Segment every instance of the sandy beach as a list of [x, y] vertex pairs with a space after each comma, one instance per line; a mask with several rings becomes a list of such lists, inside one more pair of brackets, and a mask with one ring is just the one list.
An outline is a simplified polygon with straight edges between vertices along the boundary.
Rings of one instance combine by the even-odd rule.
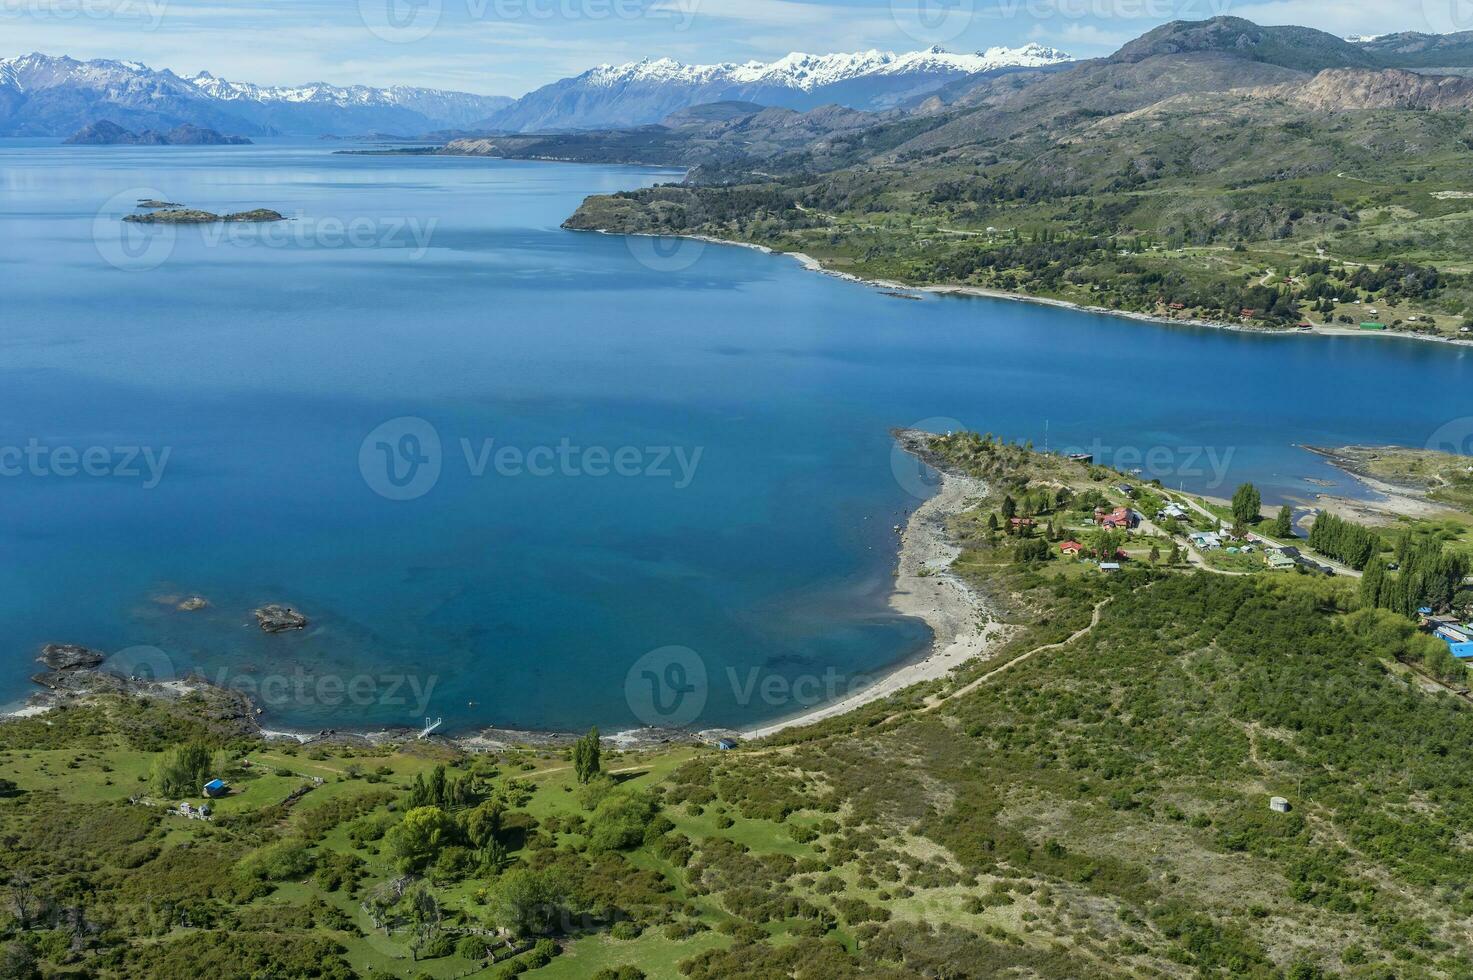
[[985, 600], [949, 569], [960, 553], [946, 529], [947, 520], [988, 491], [986, 485], [973, 479], [943, 472], [939, 493], [918, 507], [902, 532], [895, 588], [890, 604], [897, 612], [922, 619], [931, 627], [935, 638], [924, 659], [903, 664], [855, 694], [789, 718], [741, 731], [743, 739], [755, 739], [838, 716], [888, 696], [915, 684], [945, 677], [966, 662], [989, 655], [1007, 635], [1010, 628], [992, 618]]

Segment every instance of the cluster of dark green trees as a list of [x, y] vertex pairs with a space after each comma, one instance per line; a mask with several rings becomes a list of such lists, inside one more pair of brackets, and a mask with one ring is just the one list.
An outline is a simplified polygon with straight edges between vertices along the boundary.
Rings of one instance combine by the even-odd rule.
[[1376, 534], [1366, 528], [1324, 512], [1316, 518], [1311, 530], [1308, 541], [1311, 548], [1356, 570], [1364, 570], [1381, 549], [1381, 540]]
[[203, 785], [213, 777], [213, 751], [206, 742], [195, 740], [177, 746], [164, 753], [152, 766], [150, 783], [153, 791], [164, 798], [198, 796], [202, 791]]
[[435, 766], [428, 779], [421, 774], [417, 775], [409, 791], [408, 807], [413, 808], [431, 806], [446, 810], [477, 804], [485, 795], [484, 788], [480, 786], [478, 779], [471, 774], [448, 776], [445, 765]]
[[1469, 572], [1468, 559], [1447, 549], [1436, 539], [1413, 540], [1410, 534], [1405, 534], [1398, 543], [1395, 575], [1389, 574], [1384, 562], [1372, 561], [1362, 581], [1361, 595], [1366, 604], [1412, 616], [1423, 607], [1443, 612], [1452, 606], [1462, 582]]

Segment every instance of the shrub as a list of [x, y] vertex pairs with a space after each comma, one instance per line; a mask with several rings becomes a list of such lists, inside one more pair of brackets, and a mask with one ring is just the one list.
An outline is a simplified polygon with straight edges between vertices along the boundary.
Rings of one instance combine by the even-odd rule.
[[241, 860], [237, 867], [247, 877], [268, 881], [279, 882], [301, 879], [313, 870], [316, 861], [303, 841], [293, 838], [263, 848]]
[[457, 942], [455, 948], [456, 954], [465, 959], [477, 961], [484, 960], [488, 953], [488, 942], [484, 937], [473, 935], [463, 937]]

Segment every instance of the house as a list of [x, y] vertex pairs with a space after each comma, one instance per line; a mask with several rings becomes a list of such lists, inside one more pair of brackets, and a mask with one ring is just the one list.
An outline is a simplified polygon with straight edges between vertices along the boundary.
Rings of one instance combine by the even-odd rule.
[[1282, 797], [1275, 796], [1270, 799], [1270, 809], [1275, 812], [1280, 813], [1287, 813], [1291, 811], [1291, 806], [1288, 800]]
[[1245, 319], [1252, 318], [1257, 315], [1257, 310], [1253, 308], [1242, 308], [1240, 312], [1241, 317]]
[[1067, 457], [1070, 461], [1087, 465], [1092, 465], [1094, 461], [1094, 454], [1084, 453], [1070, 453]]
[[1015, 516], [1010, 519], [1010, 523], [1012, 528], [1016, 529], [1024, 527], [1032, 527], [1036, 526], [1036, 521], [1032, 518]]
[[1108, 574], [1120, 572], [1122, 567], [1118, 562], [1102, 562], [1099, 566], [1101, 572]]
[[717, 749], [724, 751], [735, 750], [738, 746], [737, 740], [732, 738], [722, 738], [717, 743]]
[[1434, 635], [1450, 644], [1473, 643], [1473, 631], [1464, 626], [1441, 625], [1434, 630]]
[[1129, 498], [1133, 499], [1136, 495], [1136, 491], [1134, 487], [1128, 484], [1121, 484], [1116, 487], [1117, 491]]
[[1473, 643], [1457, 643], [1448, 645], [1452, 655], [1461, 660], [1473, 660]]
[[1096, 509], [1094, 517], [1095, 523], [1101, 527], [1108, 529], [1132, 529], [1138, 525], [1138, 516], [1128, 507], [1119, 507], [1112, 510]]
[[210, 798], [215, 798], [224, 796], [228, 791], [228, 787], [225, 782], [217, 778], [205, 784], [203, 788], [203, 795]]
[[1069, 540], [1060, 545], [1060, 550], [1062, 554], [1072, 557], [1078, 557], [1083, 551], [1083, 545], [1079, 542], [1073, 540]]
[[1169, 308], [1173, 310], [1178, 310], [1178, 311], [1186, 309], [1186, 304], [1179, 302], [1174, 302], [1169, 304]]
[[1189, 514], [1187, 510], [1181, 505], [1172, 501], [1156, 513], [1156, 518], [1158, 521], [1170, 519], [1183, 520], [1188, 518]]
[[1286, 554], [1282, 550], [1272, 549], [1267, 552], [1267, 561], [1271, 570], [1291, 570], [1296, 564], [1295, 559]]
[[1188, 535], [1189, 539], [1194, 546], [1203, 550], [1219, 550], [1222, 546], [1222, 536], [1215, 532], [1196, 531]]

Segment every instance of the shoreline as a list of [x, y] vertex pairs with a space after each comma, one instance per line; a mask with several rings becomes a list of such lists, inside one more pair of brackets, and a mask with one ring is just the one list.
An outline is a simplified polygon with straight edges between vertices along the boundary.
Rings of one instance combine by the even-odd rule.
[[[985, 482], [933, 467], [942, 479], [938, 492], [914, 509], [900, 535], [890, 606], [897, 613], [924, 621], [934, 636], [920, 655], [908, 657], [875, 671], [872, 683], [836, 701], [816, 705], [787, 717], [742, 728], [674, 729], [640, 728], [611, 732], [602, 740], [613, 749], [638, 750], [673, 744], [710, 744], [731, 734], [748, 741], [837, 717], [919, 683], [945, 678], [963, 664], [991, 653], [1011, 630], [996, 620], [986, 600], [949, 569], [961, 551], [948, 534], [947, 521], [989, 490]], [[19, 706], [9, 706], [5, 719], [35, 718], [65, 705], [82, 703], [98, 695], [121, 694], [170, 701], [197, 694], [209, 702], [215, 720], [245, 734], [271, 741], [288, 741], [304, 745], [327, 741], [354, 741], [377, 745], [420, 740], [417, 729], [389, 728], [374, 731], [331, 729], [306, 731], [270, 724], [263, 709], [241, 692], [219, 687], [198, 676], [159, 681], [122, 677], [96, 669], [36, 675], [50, 681]], [[500, 751], [517, 747], [566, 748], [579, 738], [578, 733], [487, 728], [462, 734], [430, 736], [471, 752]], [[931, 465], [913, 432], [896, 432], [899, 446]]]
[[1082, 304], [1074, 301], [960, 284], [911, 285], [891, 280], [866, 278], [826, 266], [822, 261], [804, 252], [788, 252], [755, 243], [728, 240], [706, 235], [657, 235], [649, 233], [633, 233], [596, 229], [596, 233], [624, 237], [678, 237], [711, 244], [750, 249], [770, 255], [791, 257], [807, 270], [852, 283], [894, 292], [920, 293], [941, 296], [962, 296], [1024, 303], [1161, 325], [1197, 327], [1265, 337], [1321, 336], [1326, 337], [1355, 337], [1409, 340], [1463, 347], [1473, 347], [1473, 338], [1437, 336], [1392, 330], [1364, 331], [1353, 327], [1316, 324], [1308, 331], [1292, 329], [1269, 329], [1228, 322], [1193, 318], [1182, 318]]
[[[948, 534], [947, 520], [964, 510], [971, 500], [986, 495], [988, 488], [984, 482], [932, 466], [941, 476], [940, 490], [914, 510], [902, 532], [890, 607], [901, 614], [923, 620], [933, 632], [933, 640], [922, 657], [908, 659], [878, 673], [874, 682], [841, 700], [814, 707], [792, 716], [741, 730], [741, 738], [753, 740], [834, 718], [923, 682], [944, 678], [965, 663], [991, 654], [1011, 630], [994, 618], [986, 600], [950, 570], [961, 551]], [[902, 448], [932, 465], [916, 446], [913, 433], [896, 434]]]

